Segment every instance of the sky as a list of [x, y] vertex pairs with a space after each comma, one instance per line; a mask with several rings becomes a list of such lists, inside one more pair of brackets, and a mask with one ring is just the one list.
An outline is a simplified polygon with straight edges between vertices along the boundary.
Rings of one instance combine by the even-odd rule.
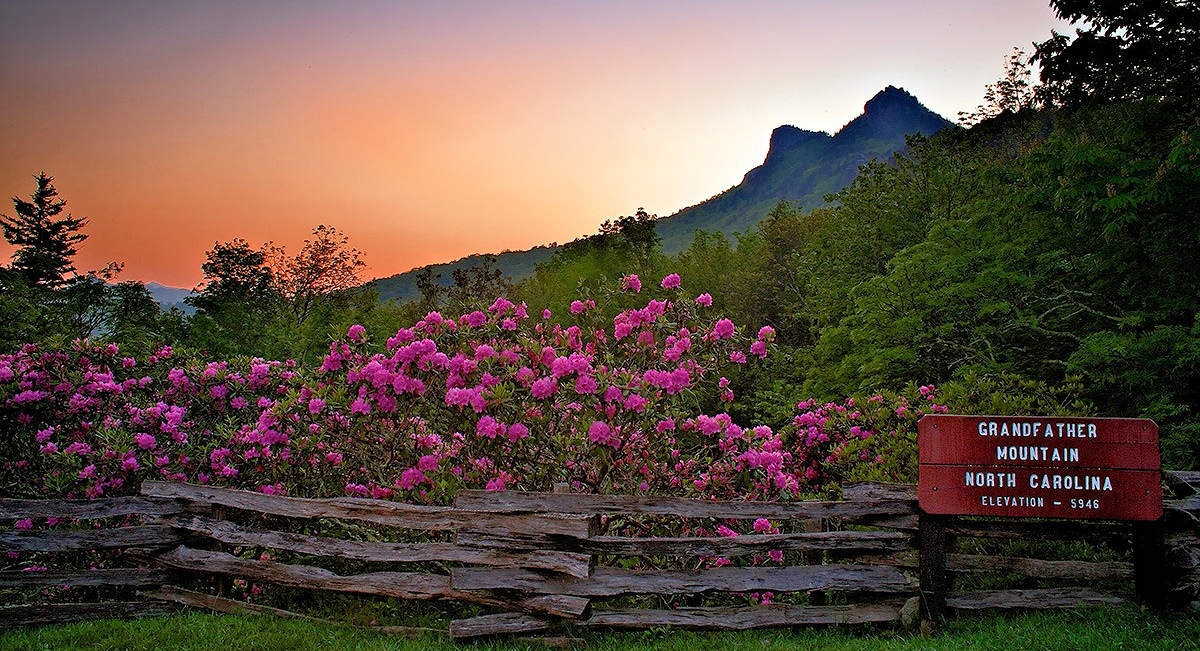
[[[901, 86], [949, 120], [980, 103], [985, 85], [1000, 77], [1006, 54], [1065, 29], [1044, 0], [677, 1], [447, 2], [69, 2], [4, 0], [0, 13], [0, 195], [27, 197], [39, 170], [50, 174], [72, 213], [91, 219], [75, 265], [83, 270], [124, 262], [123, 278], [190, 288], [200, 281], [205, 250], [236, 237], [296, 248], [318, 223], [336, 226], [366, 255], [368, 277], [380, 277], [474, 253], [522, 249], [594, 233], [601, 222], [639, 209], [665, 216], [734, 185], [765, 157], [770, 131], [782, 124], [833, 132], [862, 112], [863, 103], [888, 84]], [[13, 250], [0, 242], [0, 258]]]

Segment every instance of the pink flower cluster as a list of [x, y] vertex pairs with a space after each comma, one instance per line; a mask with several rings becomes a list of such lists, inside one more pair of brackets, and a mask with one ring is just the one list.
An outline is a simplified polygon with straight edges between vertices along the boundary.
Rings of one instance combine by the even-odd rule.
[[[30, 346], [0, 358], [0, 417], [16, 424], [10, 449], [0, 461], [0, 479], [29, 493], [92, 497], [132, 492], [145, 479], [219, 483], [275, 494], [360, 496], [444, 503], [460, 488], [545, 490], [563, 480], [577, 491], [666, 493], [742, 499], [785, 499], [821, 491], [848, 474], [847, 465], [886, 470], [895, 451], [886, 441], [906, 437], [921, 412], [938, 410], [931, 387], [910, 398], [891, 397], [862, 410], [846, 404], [801, 404], [792, 424], [780, 429], [739, 426], [723, 409], [735, 399], [728, 378], [730, 366], [767, 355], [776, 333], [766, 326], [753, 338], [741, 335], [731, 319], [706, 315], [712, 298], [691, 300], [679, 291], [683, 281], [672, 273], [641, 303], [642, 282], [631, 274], [619, 283], [624, 294], [579, 298], [566, 324], [530, 318], [528, 307], [503, 299], [453, 318], [434, 312], [378, 342], [360, 325], [332, 344], [317, 369], [304, 370], [291, 361], [211, 361], [188, 359], [166, 346], [143, 359], [120, 357], [117, 346], [78, 341], [71, 350], [49, 351]], [[637, 306], [612, 311], [607, 300], [617, 300]]]

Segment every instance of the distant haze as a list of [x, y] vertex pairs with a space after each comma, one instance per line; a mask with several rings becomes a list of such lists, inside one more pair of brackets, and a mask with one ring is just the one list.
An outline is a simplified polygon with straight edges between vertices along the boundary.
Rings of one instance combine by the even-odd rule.
[[367, 254], [369, 276], [384, 276], [473, 253], [517, 249], [592, 233], [600, 221], [643, 208], [665, 216], [727, 189], [763, 160], [770, 131], [783, 123], [834, 133], [870, 96], [889, 84], [905, 87], [935, 112], [950, 117], [979, 103], [984, 85], [999, 76], [1006, 53], [1064, 28], [1041, 0], [902, 2], [720, 2], [422, 3], [22, 2], [0, 3], [0, 143], [0, 194], [28, 196], [39, 169], [51, 173], [72, 211], [93, 220], [77, 266], [96, 269], [111, 259], [126, 263], [124, 279], [153, 280], [176, 287], [194, 287], [206, 249], [232, 237], [296, 246], [319, 222], [338, 226]]

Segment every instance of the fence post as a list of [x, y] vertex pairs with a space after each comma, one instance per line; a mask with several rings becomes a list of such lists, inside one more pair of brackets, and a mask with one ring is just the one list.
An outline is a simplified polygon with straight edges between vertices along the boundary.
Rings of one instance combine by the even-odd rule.
[[1150, 607], [1161, 608], [1166, 606], [1166, 585], [1165, 556], [1166, 552], [1162, 522], [1161, 518], [1155, 521], [1138, 521], [1133, 524], [1133, 557], [1135, 576], [1135, 589], [1138, 600]]
[[[805, 532], [821, 532], [825, 530], [825, 519], [807, 519], [802, 522], [802, 530]], [[809, 593], [809, 604], [815, 606], [825, 606], [828, 602], [828, 593], [823, 591]], [[803, 553], [805, 563], [811, 564], [820, 564], [824, 562], [823, 555], [821, 551], [813, 551]]]
[[936, 622], [942, 620], [948, 588], [948, 574], [946, 566], [947, 516], [926, 514], [922, 512], [919, 516], [918, 532], [920, 589], [923, 613], [926, 619]]

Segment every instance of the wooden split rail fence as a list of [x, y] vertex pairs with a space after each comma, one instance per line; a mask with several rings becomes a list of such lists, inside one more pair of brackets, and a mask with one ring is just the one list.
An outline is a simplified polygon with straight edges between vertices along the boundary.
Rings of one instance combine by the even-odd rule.
[[[464, 491], [450, 508], [359, 498], [297, 498], [182, 483], [145, 482], [140, 496], [84, 500], [0, 500], [0, 521], [49, 518], [106, 524], [103, 528], [0, 530], [0, 550], [22, 558], [102, 552], [127, 567], [0, 572], [0, 589], [28, 593], [31, 588], [67, 586], [85, 602], [0, 607], [0, 626], [45, 624], [88, 617], [131, 617], [160, 614], [181, 605], [221, 611], [305, 617], [292, 612], [227, 597], [229, 580], [415, 600], [445, 600], [476, 605], [494, 612], [453, 620], [448, 631], [454, 639], [549, 630], [562, 626], [638, 629], [666, 626], [731, 629], [818, 624], [886, 623], [917, 618], [921, 595], [952, 611], [992, 608], [1061, 608], [1118, 603], [1127, 598], [1135, 566], [1125, 561], [1083, 562], [956, 552], [951, 542], [958, 538], [960, 547], [1044, 537], [1107, 542], [1119, 551], [1132, 545], [1130, 527], [1118, 523], [938, 520], [944, 554], [935, 577], [918, 563], [917, 533], [923, 529], [913, 486], [862, 482], [845, 487], [842, 501], [749, 502], [711, 501], [667, 497]], [[1200, 473], [1176, 473], [1167, 479], [1176, 496], [1168, 500], [1162, 554], [1177, 599], [1200, 599]], [[659, 522], [752, 520], [762, 518], [784, 524], [785, 533], [726, 537], [609, 535], [607, 524], [655, 519]], [[696, 595], [757, 592], [809, 594], [797, 604], [660, 607], [669, 599], [693, 600]], [[373, 532], [421, 532], [423, 541], [353, 540], [315, 533], [320, 522], [336, 522]], [[953, 578], [986, 573], [1022, 577], [1017, 588], [953, 591]], [[712, 565], [701, 559], [761, 557], [771, 550], [785, 551], [787, 563]], [[634, 559], [669, 559], [688, 569], [632, 569]], [[342, 574], [320, 566], [332, 563], [389, 568]], [[657, 596], [658, 607], [631, 607], [627, 596]], [[259, 549], [303, 560], [292, 564], [269, 559]], [[422, 629], [377, 627], [390, 632], [418, 632]], [[217, 595], [210, 594], [213, 577], [221, 577]]]

